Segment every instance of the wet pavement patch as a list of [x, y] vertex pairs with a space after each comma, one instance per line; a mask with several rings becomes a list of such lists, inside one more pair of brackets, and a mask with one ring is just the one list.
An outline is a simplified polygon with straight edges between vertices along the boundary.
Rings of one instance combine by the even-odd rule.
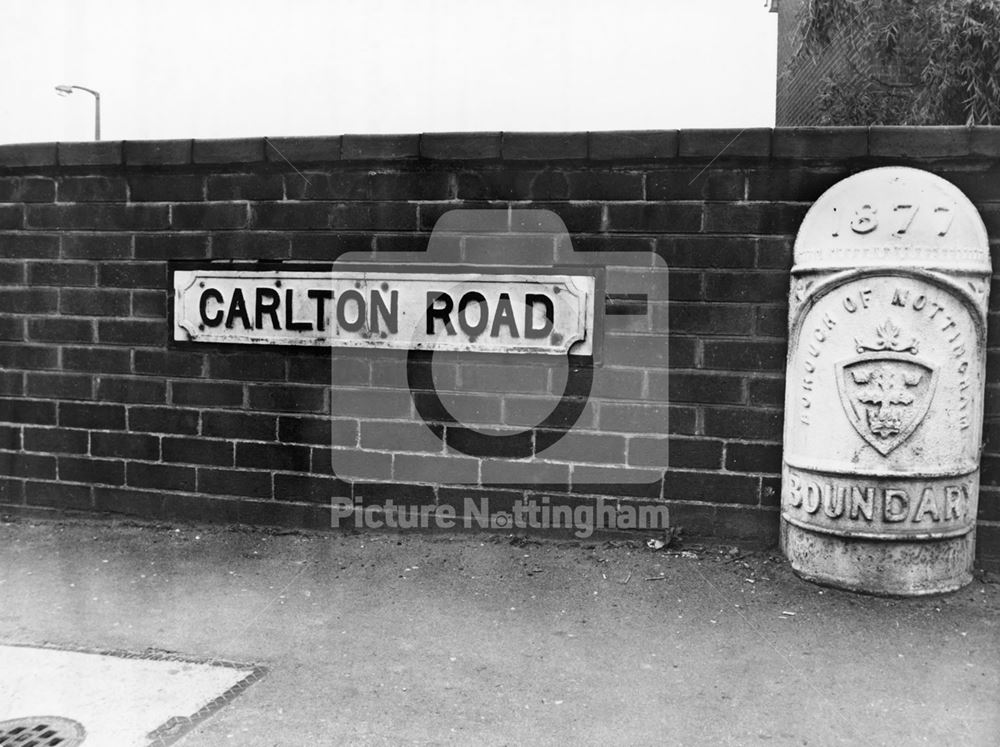
[[0, 743], [1, 747], [72, 747], [79, 745], [101, 747], [166, 747], [225, 705], [264, 675], [263, 667], [216, 660], [201, 660], [161, 651], [130, 652], [81, 650], [16, 644], [2, 644], [0, 652]]

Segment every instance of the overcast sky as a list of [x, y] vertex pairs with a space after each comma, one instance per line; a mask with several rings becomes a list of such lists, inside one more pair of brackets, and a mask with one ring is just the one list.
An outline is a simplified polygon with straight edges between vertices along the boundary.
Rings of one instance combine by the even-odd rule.
[[87, 140], [93, 137], [93, 98], [82, 92], [59, 98], [53, 86], [76, 83], [102, 92], [102, 139], [185, 138], [477, 130], [556, 130], [653, 129], [724, 126], [774, 126], [776, 15], [768, 12], [764, 0], [514, 0], [282, 0], [10, 0], [4, 3], [0, 38], [0, 142]]

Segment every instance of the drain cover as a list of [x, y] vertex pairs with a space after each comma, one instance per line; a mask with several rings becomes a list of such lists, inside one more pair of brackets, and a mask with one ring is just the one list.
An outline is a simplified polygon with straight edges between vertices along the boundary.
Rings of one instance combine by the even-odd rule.
[[0, 747], [75, 747], [84, 741], [85, 731], [82, 725], [70, 719], [59, 717], [43, 716], [39, 717], [22, 718], [0, 721]]

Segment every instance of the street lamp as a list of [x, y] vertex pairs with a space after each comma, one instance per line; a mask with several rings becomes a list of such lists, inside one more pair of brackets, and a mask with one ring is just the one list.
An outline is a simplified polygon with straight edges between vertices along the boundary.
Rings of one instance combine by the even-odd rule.
[[66, 96], [72, 94], [74, 89], [81, 90], [92, 94], [95, 98], [95, 140], [99, 141], [101, 139], [100, 134], [100, 96], [99, 92], [83, 86], [75, 85], [58, 85], [54, 87], [60, 96]]

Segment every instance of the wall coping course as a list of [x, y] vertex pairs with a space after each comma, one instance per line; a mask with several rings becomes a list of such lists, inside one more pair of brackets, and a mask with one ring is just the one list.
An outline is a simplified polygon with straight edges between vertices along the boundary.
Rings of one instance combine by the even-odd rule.
[[478, 161], [485, 162], [574, 161], [579, 162], [687, 162], [719, 159], [826, 160], [869, 157], [933, 158], [1000, 157], [1000, 126], [969, 127], [961, 126], [908, 127], [876, 126], [864, 127], [729, 128], [571, 132], [464, 132], [409, 134], [349, 134], [333, 136], [144, 140], [25, 143], [0, 145], [0, 171], [34, 169], [61, 166], [167, 167], [271, 163], [382, 162]]

